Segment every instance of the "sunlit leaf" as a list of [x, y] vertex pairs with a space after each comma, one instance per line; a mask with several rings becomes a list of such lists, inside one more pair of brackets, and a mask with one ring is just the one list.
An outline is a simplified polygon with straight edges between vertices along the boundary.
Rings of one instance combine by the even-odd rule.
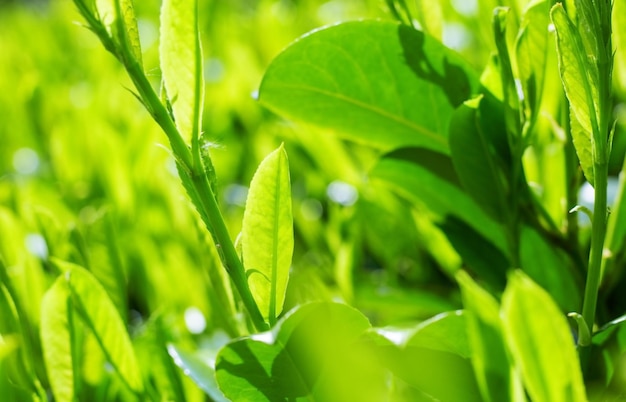
[[[133, 4], [131, 0], [96, 0], [95, 2], [97, 11], [101, 21], [111, 38], [113, 39], [117, 46], [125, 49], [130, 57], [140, 66], [142, 66], [142, 53], [140, 44], [138, 27], [134, 12]], [[119, 54], [120, 56], [125, 57], [125, 53]], [[121, 60], [126, 63], [131, 60]]]
[[543, 90], [548, 48], [552, 44], [548, 42], [549, 34], [548, 29], [550, 22], [549, 14], [550, 2], [546, 0], [533, 0], [527, 7], [523, 16], [519, 34], [516, 44], [517, 67], [523, 92], [527, 118], [534, 119], [538, 117]]
[[[237, 340], [224, 347], [218, 355], [216, 363], [216, 375], [219, 386], [229, 399], [240, 401], [263, 401], [294, 400], [298, 398], [307, 398], [311, 400], [339, 401], [346, 397], [346, 390], [354, 392], [353, 396], [358, 400], [362, 400], [363, 390], [368, 390], [371, 384], [354, 382], [361, 368], [359, 364], [367, 366], [367, 362], [355, 363], [354, 359], [359, 359], [350, 351], [357, 340], [369, 327], [369, 323], [363, 315], [349, 306], [333, 303], [314, 303], [303, 305], [291, 312], [278, 322], [272, 331]], [[344, 370], [340, 376], [338, 369]]]
[[510, 276], [509, 283], [503, 295], [502, 308], [504, 334], [510, 351], [517, 366], [521, 372], [525, 386], [533, 401], [542, 402], [571, 402], [587, 400], [578, 358], [573, 337], [565, 317], [554, 302], [550, 295], [521, 272], [517, 271]]
[[460, 272], [457, 277], [461, 290], [464, 307], [466, 311], [467, 334], [471, 351], [471, 358], [475, 371], [480, 390], [485, 401], [495, 402], [512, 400], [511, 395], [515, 382], [512, 366], [507, 357], [507, 352], [504, 342], [498, 304], [494, 298], [477, 284], [464, 272]]
[[622, 94], [626, 94], [626, 0], [613, 0], [613, 12], [612, 17], [613, 31], [612, 40], [616, 49], [614, 61], [615, 65], [613, 72], [616, 77], [619, 84], [618, 86]]
[[72, 357], [72, 349], [71, 320], [72, 308], [70, 300], [70, 291], [65, 277], [60, 276], [46, 293], [41, 303], [41, 338], [46, 368], [54, 396], [56, 401], [63, 402], [73, 402], [75, 397], [74, 372]]
[[191, 377], [197, 385], [201, 387], [215, 402], [226, 402], [228, 401], [219, 389], [215, 377], [215, 369], [194, 354], [174, 345], [170, 344], [167, 348], [169, 354], [172, 358], [177, 366], [181, 368], [185, 374]]
[[198, 13], [196, 0], [164, 0], [161, 11], [160, 44], [159, 50], [161, 71], [167, 95], [172, 107], [176, 125], [180, 133], [187, 141], [198, 140], [200, 127], [204, 85], [203, 78], [202, 56], [198, 31]]
[[293, 251], [293, 220], [291, 202], [291, 191], [287, 153], [282, 146], [265, 158], [258, 168], [251, 182], [243, 218], [242, 237], [242, 252], [251, 291], [264, 318], [273, 323], [282, 310], [286, 290]]
[[478, 76], [455, 53], [432, 38], [407, 26], [381, 21], [361, 21], [346, 23], [316, 31], [295, 42], [273, 61], [267, 71], [260, 88], [260, 102], [280, 115], [292, 120], [334, 130], [340, 136], [386, 150], [407, 146], [420, 146], [447, 153], [447, 129], [450, 116], [455, 107], [478, 92]]
[[551, 11], [551, 17], [557, 33], [557, 49], [561, 78], [571, 109], [572, 134], [575, 147], [587, 180], [593, 184], [593, 164], [589, 157], [592, 146], [592, 133], [598, 130], [596, 109], [597, 91], [597, 79], [586, 60], [585, 51], [580, 34], [572, 22], [561, 4], [556, 4]]
[[139, 394], [143, 393], [143, 386], [141, 374], [126, 327], [114, 305], [104, 289], [90, 273], [79, 266], [57, 260], [55, 263], [66, 271], [66, 278], [71, 294], [72, 304], [87, 327], [93, 332], [108, 360], [118, 373], [122, 381], [128, 385], [130, 389]]

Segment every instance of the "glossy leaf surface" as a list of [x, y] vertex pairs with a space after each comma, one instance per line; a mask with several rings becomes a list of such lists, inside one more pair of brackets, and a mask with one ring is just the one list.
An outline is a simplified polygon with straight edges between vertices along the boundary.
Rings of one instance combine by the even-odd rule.
[[451, 112], [464, 101], [477, 93], [479, 85], [477, 75], [452, 51], [430, 37], [412, 28], [394, 23], [378, 21], [359, 21], [346, 23], [316, 31], [298, 40], [277, 57], [268, 69], [260, 88], [260, 102], [271, 110], [291, 120], [334, 130], [340, 136], [386, 150], [407, 146], [420, 146], [447, 153], [447, 128]]
[[503, 326], [508, 346], [515, 361], [521, 372], [525, 386], [533, 401], [544, 402], [587, 401], [574, 340], [565, 317], [548, 293], [519, 271], [510, 276], [509, 283], [504, 293], [502, 304]]
[[298, 400], [319, 400], [338, 401], [344, 389], [357, 390], [356, 385], [365, 385], [351, 383], [348, 377], [338, 378], [327, 374], [341, 368], [345, 370], [343, 374], [358, 372], [358, 365], [348, 369], [351, 359], [358, 358], [349, 351], [355, 342], [369, 327], [369, 322], [360, 312], [346, 305], [331, 303], [314, 303], [304, 305], [291, 312], [278, 322], [272, 331], [237, 340], [224, 347], [218, 355], [216, 362], [216, 377], [222, 391], [230, 400], [269, 401]]

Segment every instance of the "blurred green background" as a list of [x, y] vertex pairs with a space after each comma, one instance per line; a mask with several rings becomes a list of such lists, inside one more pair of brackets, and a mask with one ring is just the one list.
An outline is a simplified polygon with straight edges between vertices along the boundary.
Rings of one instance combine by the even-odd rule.
[[[82, 24], [72, 2], [66, 1], [0, 2], [0, 146], [0, 250], [26, 297], [36, 323], [40, 298], [56, 273], [47, 261], [52, 256], [86, 265], [104, 281], [114, 266], [124, 274], [124, 290], [109, 284], [123, 312], [130, 306], [140, 319], [160, 308], [179, 313], [193, 305], [210, 318], [212, 314], [207, 267], [215, 263], [214, 253], [178, 181], [164, 136], [129, 90], [132, 85], [119, 65]], [[377, 156], [370, 150], [340, 141], [307, 127], [296, 127], [267, 112], [254, 101], [254, 93], [270, 60], [292, 41], [314, 28], [340, 21], [363, 18], [393, 19], [384, 0], [201, 1], [201, 24], [205, 61], [206, 96], [203, 130], [214, 145], [211, 150], [217, 170], [221, 202], [234, 238], [239, 232], [247, 184], [261, 159], [284, 140], [290, 157], [296, 229], [296, 250], [288, 303], [312, 299], [341, 297], [370, 312], [372, 319], [381, 324], [422, 318], [460, 305], [444, 273], [460, 263], [444, 241], [436, 257], [428, 253], [439, 238], [425, 218], [416, 216], [402, 201], [367, 184], [366, 172]], [[445, 1], [442, 7], [449, 22], [441, 31], [444, 41], [464, 52], [475, 66], [483, 65], [492, 46], [471, 33], [480, 21], [480, 10], [471, 2], [458, 2], [460, 13]], [[158, 1], [137, 2], [136, 7], [146, 69], [158, 88]], [[417, 225], [403, 224], [408, 219]]]

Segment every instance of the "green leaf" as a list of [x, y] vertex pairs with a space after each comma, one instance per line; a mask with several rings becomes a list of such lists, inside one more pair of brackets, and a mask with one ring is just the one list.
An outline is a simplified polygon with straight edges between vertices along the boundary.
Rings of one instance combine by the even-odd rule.
[[516, 207], [509, 202], [509, 191], [506, 179], [510, 176], [504, 168], [501, 157], [509, 153], [507, 145], [501, 146], [497, 143], [503, 140], [506, 145], [506, 133], [502, 120], [497, 118], [503, 114], [498, 112], [503, 109], [490, 105], [482, 95], [480, 98], [466, 102], [454, 113], [450, 126], [449, 145], [453, 163], [458, 176], [466, 191], [487, 214], [496, 221], [506, 223], [508, 219], [510, 210]]
[[195, 354], [184, 350], [174, 345], [170, 344], [167, 348], [169, 354], [172, 358], [177, 366], [187, 375], [192, 378], [195, 383], [210, 396], [213, 401], [218, 402], [226, 402], [228, 401], [218, 387], [215, 377], [215, 371], [210, 365]]
[[613, 0], [613, 7], [612, 21], [613, 29], [613, 34], [612, 38], [615, 48], [618, 49], [615, 53], [614, 60], [615, 65], [613, 72], [617, 79], [619, 89], [622, 95], [626, 95], [626, 11], [626, 0]]
[[176, 125], [181, 136], [189, 142], [198, 141], [201, 124], [201, 116], [204, 84], [203, 79], [202, 54], [198, 29], [197, 0], [163, 0], [161, 12], [160, 45], [159, 50], [161, 71], [165, 89], [173, 110]]
[[139, 33], [134, 11], [132, 0], [95, 0], [96, 9], [102, 24], [110, 37], [118, 48], [114, 50], [114, 54], [118, 57], [126, 64], [132, 61], [136, 62], [141, 68], [142, 64], [142, 54], [139, 37]]
[[596, 104], [598, 98], [597, 77], [592, 73], [592, 69], [586, 59], [584, 47], [579, 31], [569, 18], [566, 12], [561, 4], [556, 4], [551, 11], [551, 17], [557, 33], [557, 49], [561, 79], [571, 108], [571, 120], [573, 141], [587, 180], [593, 184], [593, 161], [590, 157], [592, 148], [592, 133], [598, 131]]
[[85, 269], [76, 265], [58, 260], [54, 260], [54, 264], [66, 272], [65, 276], [71, 295], [72, 304], [83, 322], [94, 334], [108, 361], [118, 373], [122, 381], [134, 392], [140, 395], [143, 391], [143, 385], [138, 363], [136, 359], [131, 341], [125, 326], [115, 306], [101, 284]]
[[242, 235], [242, 246], [243, 262], [247, 272], [249, 285], [255, 300], [264, 318], [273, 324], [276, 318], [282, 311], [289, 274], [294, 245], [289, 166], [286, 152], [283, 145], [266, 157], [259, 166], [251, 182], [243, 218]]
[[521, 230], [520, 251], [521, 267], [531, 278], [548, 291], [563, 311], [574, 311], [580, 307], [582, 302], [581, 297], [582, 281], [577, 283], [571, 258], [558, 248], [548, 242], [535, 230], [525, 226]]
[[71, 316], [72, 312], [70, 300], [70, 291], [65, 277], [61, 276], [56, 280], [51, 288], [46, 292], [41, 304], [41, 340], [45, 365], [52, 390], [56, 401], [63, 402], [73, 402], [75, 398], [75, 390], [71, 327]]
[[423, 322], [412, 328], [407, 329], [385, 328], [376, 329], [376, 332], [388, 339], [399, 346], [408, 347], [418, 347], [454, 353], [464, 358], [471, 357], [471, 350], [469, 347], [466, 332], [466, 314], [463, 310], [449, 312], [441, 313]]
[[502, 311], [504, 333], [512, 356], [521, 373], [525, 386], [533, 401], [560, 402], [587, 401], [574, 340], [565, 317], [554, 302], [550, 295], [521, 272], [517, 271], [510, 276], [508, 287], [503, 294]]
[[494, 11], [492, 23], [494, 31], [494, 37], [498, 54], [498, 58], [500, 69], [500, 75], [502, 83], [502, 88], [505, 120], [507, 133], [513, 150], [521, 132], [519, 110], [520, 109], [518, 92], [513, 72], [513, 64], [509, 52], [509, 44], [508, 37], [513, 30], [511, 25], [514, 20], [513, 16], [509, 16], [510, 12], [510, 8], [506, 7], [497, 7]]
[[[353, 383], [354, 377], [360, 368], [353, 360], [358, 357], [351, 353], [351, 348], [362, 334], [370, 327], [368, 321], [360, 312], [344, 304], [318, 302], [300, 306], [289, 313], [279, 321], [272, 331], [237, 340], [227, 345], [219, 352], [216, 362], [216, 374], [217, 382], [227, 398], [237, 401], [280, 401], [306, 398], [310, 400], [339, 401], [345, 389], [358, 392], [358, 387], [368, 389], [368, 383]], [[338, 367], [345, 370], [342, 376], [335, 372]], [[362, 400], [357, 394], [354, 400]], [[330, 375], [329, 371], [338, 375]]]
[[472, 353], [471, 358], [477, 378], [480, 390], [485, 401], [495, 402], [512, 400], [511, 395], [517, 387], [512, 366], [508, 359], [503, 337], [498, 303], [492, 296], [477, 284], [465, 272], [461, 272], [456, 276], [461, 289], [464, 307], [466, 311], [467, 335]]
[[549, 31], [548, 29], [550, 22], [549, 14], [550, 2], [546, 0], [533, 0], [527, 7], [523, 15], [519, 34], [516, 43], [517, 68], [524, 96], [523, 103], [525, 107], [526, 118], [535, 121], [539, 116], [547, 60]]
[[460, 186], [459, 179], [455, 171], [450, 158], [445, 155], [417, 148], [399, 150], [384, 156], [370, 173], [370, 177], [382, 180], [408, 198], [425, 206], [437, 215], [444, 217], [448, 215], [456, 216], [466, 222], [481, 235], [490, 240], [500, 248], [505, 251], [505, 244], [502, 240], [501, 229], [499, 225], [487, 216], [473, 200], [464, 193]]
[[407, 26], [381, 21], [361, 21], [345, 23], [313, 32], [296, 41], [273, 61], [267, 71], [260, 88], [260, 102], [273, 111], [291, 120], [331, 129], [342, 137], [386, 150], [407, 146], [420, 146], [446, 153], [449, 118], [454, 109], [479, 90], [478, 76], [458, 55], [432, 38]]

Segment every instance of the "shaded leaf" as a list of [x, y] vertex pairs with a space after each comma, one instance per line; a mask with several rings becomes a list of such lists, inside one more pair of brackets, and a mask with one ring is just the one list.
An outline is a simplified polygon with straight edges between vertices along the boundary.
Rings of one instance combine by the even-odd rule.
[[566, 319], [548, 293], [519, 271], [515, 271], [510, 277], [508, 286], [504, 293], [502, 303], [503, 326], [506, 339], [513, 358], [520, 370], [527, 390], [534, 402], [587, 401], [574, 340]]
[[282, 145], [278, 149], [268, 155], [258, 168], [251, 182], [243, 218], [242, 237], [242, 247], [243, 261], [247, 272], [249, 285], [255, 300], [264, 318], [272, 324], [282, 311], [293, 251], [293, 223], [289, 169], [286, 151]]
[[372, 170], [369, 175], [375, 179], [380, 179], [411, 200], [425, 206], [437, 215], [443, 217], [450, 215], [458, 217], [483, 236], [491, 241], [502, 250], [506, 249], [501, 233], [501, 227], [486, 215], [476, 203], [460, 188], [459, 179], [449, 157], [442, 154], [417, 148], [399, 150], [384, 156]]
[[204, 85], [201, 48], [198, 32], [197, 0], [164, 0], [161, 10], [160, 45], [159, 50], [161, 71], [165, 89], [173, 110], [176, 125], [183, 138], [192, 142], [198, 140], [201, 123], [201, 116]]
[[[485, 98], [481, 97], [474, 100], [466, 102], [455, 111], [450, 126], [449, 145], [453, 164], [460, 180], [467, 192], [490, 217], [499, 222], [508, 223], [509, 211], [516, 206], [510, 205], [508, 193], [508, 184], [506, 180], [509, 176], [504, 169], [499, 155], [506, 155], [508, 148], [499, 146], [498, 140], [504, 139], [506, 144], [506, 132], [502, 123], [496, 116], [501, 116], [500, 109], [488, 106]], [[483, 121], [489, 119], [489, 123]]]
[[447, 129], [451, 112], [460, 104], [478, 91], [478, 77], [457, 54], [430, 37], [407, 26], [381, 21], [361, 21], [346, 23], [316, 31], [299, 39], [275, 59], [268, 69], [261, 84], [259, 101], [273, 111], [292, 120], [335, 130], [340, 136], [386, 150], [407, 146], [420, 146], [446, 153], [447, 147]]
[[571, 259], [561, 250], [548, 242], [538, 233], [529, 227], [522, 227], [520, 243], [520, 259], [522, 270], [548, 291], [563, 311], [574, 311], [581, 306], [581, 295], [582, 283], [576, 283]]

